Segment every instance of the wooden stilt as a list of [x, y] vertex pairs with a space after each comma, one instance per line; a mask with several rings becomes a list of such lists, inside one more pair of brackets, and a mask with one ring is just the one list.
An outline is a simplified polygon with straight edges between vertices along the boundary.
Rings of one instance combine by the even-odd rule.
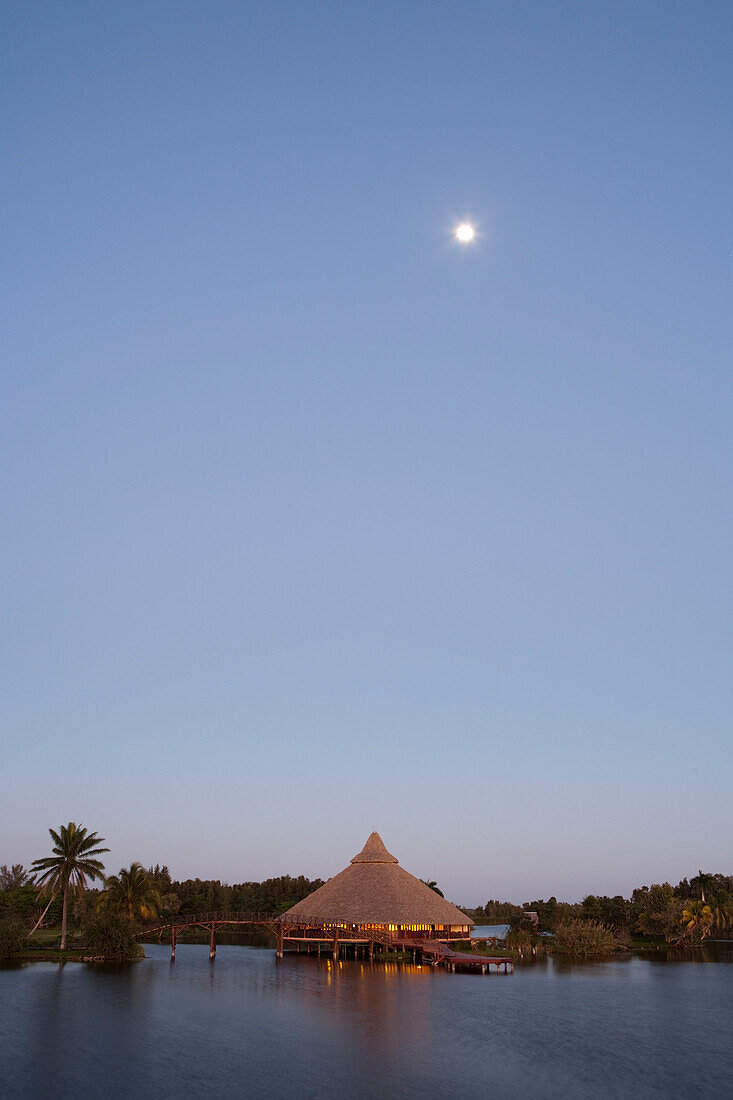
[[373, 961], [374, 951], [374, 942], [372, 939], [369, 944], [369, 961], [371, 962]]
[[338, 960], [339, 950], [339, 946], [338, 931], [334, 932], [333, 940], [332, 953], [334, 961]]
[[210, 933], [210, 946], [209, 957], [212, 961], [216, 956], [216, 933], [215, 926], [212, 925]]
[[276, 958], [283, 958], [284, 937], [282, 925], [278, 925], [276, 937]]
[[176, 946], [176, 931], [175, 927], [171, 927], [171, 960], [175, 960]]

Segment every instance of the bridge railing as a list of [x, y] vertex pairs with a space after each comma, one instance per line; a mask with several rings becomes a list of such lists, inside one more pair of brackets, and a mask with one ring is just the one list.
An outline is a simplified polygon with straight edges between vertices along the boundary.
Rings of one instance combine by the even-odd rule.
[[265, 911], [208, 911], [199, 913], [185, 914], [180, 913], [166, 922], [169, 925], [178, 925], [199, 922], [263, 923], [278, 920], [278, 915]]
[[179, 914], [166, 919], [162, 918], [151, 922], [138, 935], [158, 933], [167, 930], [214, 924], [253, 925], [263, 927], [272, 932], [282, 932], [287, 938], [309, 939], [308, 933], [321, 933], [330, 938], [355, 938], [370, 940], [381, 944], [402, 941], [436, 940], [445, 939], [445, 930], [375, 929], [362, 927], [352, 921], [335, 918], [325, 921], [320, 917], [300, 915], [296, 919], [269, 912], [225, 911], [208, 911], [199, 913]]
[[231, 923], [273, 925], [281, 926], [285, 929], [325, 929], [348, 932], [358, 931], [359, 927], [352, 922], [333, 918], [327, 921], [320, 917], [300, 916], [296, 919], [268, 912], [208, 911], [188, 914], [180, 914], [167, 918], [162, 918], [150, 923], [157, 927], [184, 927], [201, 923]]

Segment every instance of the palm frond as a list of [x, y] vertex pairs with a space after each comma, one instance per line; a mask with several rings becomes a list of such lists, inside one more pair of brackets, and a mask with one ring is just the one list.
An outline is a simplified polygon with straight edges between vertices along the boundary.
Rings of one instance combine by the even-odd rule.
[[109, 852], [109, 848], [100, 847], [103, 842], [103, 838], [99, 838], [96, 833], [90, 833], [81, 840], [78, 850], [80, 855], [85, 854], [91, 854], [93, 851], [98, 852]]
[[59, 865], [59, 857], [44, 857], [44, 858], [33, 861], [32, 866], [40, 870], [57, 866]]

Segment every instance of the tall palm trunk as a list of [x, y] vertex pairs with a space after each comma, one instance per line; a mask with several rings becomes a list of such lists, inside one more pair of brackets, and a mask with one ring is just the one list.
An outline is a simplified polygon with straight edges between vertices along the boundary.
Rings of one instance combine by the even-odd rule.
[[62, 917], [60, 950], [66, 950], [67, 932], [67, 921], [68, 899], [68, 891], [69, 885], [66, 881], [63, 888], [63, 898]]
[[51, 905], [57, 896], [55, 892], [52, 893], [49, 901], [38, 920], [29, 934], [29, 936], [33, 935], [34, 933], [39, 927], [43, 921]]

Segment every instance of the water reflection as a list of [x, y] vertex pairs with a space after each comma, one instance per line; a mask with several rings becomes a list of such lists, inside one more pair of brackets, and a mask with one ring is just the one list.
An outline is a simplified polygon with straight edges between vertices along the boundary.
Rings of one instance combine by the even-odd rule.
[[673, 963], [677, 962], [694, 963], [733, 963], [733, 941], [713, 941], [700, 948], [690, 949], [671, 948], [667, 950], [640, 952], [639, 956], [650, 962]]
[[[544, 956], [540, 959], [532, 960], [534, 964], [544, 962], [546, 969], [556, 973], [569, 973], [586, 971], [590, 968], [602, 968], [609, 963], [608, 957], [592, 957], [581, 959], [559, 955], [554, 956]], [[624, 966], [632, 961], [633, 955], [625, 953], [621, 953], [613, 956], [613, 965]]]
[[85, 1094], [118, 1097], [353, 1097], [357, 1098], [487, 1096], [506, 1098], [685, 1097], [733, 1093], [733, 1065], [723, 1021], [733, 1017], [733, 985], [728, 967], [713, 964], [732, 961], [733, 944], [666, 959], [667, 952], [583, 964], [545, 956], [522, 964], [513, 976], [452, 974], [429, 967], [289, 955], [277, 962], [273, 952], [220, 943], [216, 960], [210, 963], [206, 945], [179, 944], [175, 965], [167, 945], [148, 945], [149, 958], [134, 966], [115, 968], [40, 963], [0, 972], [0, 1026], [5, 1052], [0, 1062], [0, 1095], [6, 1100], [46, 1096], [61, 1100]]

